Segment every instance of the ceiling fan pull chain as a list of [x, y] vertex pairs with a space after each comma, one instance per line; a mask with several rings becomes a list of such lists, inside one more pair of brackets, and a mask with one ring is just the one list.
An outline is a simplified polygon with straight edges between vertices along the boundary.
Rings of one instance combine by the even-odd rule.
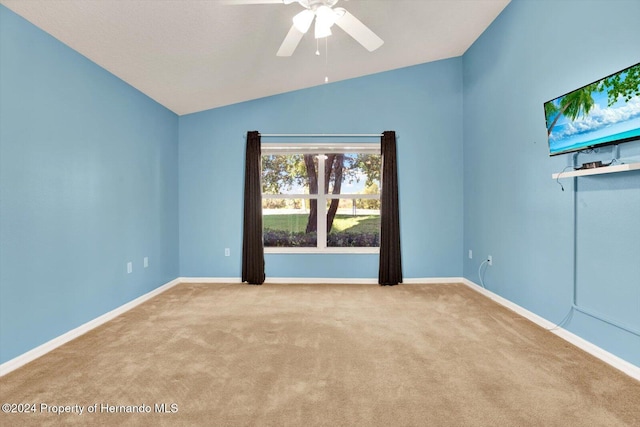
[[325, 83], [328, 83], [329, 79], [328, 78], [328, 38], [329, 37], [325, 38]]

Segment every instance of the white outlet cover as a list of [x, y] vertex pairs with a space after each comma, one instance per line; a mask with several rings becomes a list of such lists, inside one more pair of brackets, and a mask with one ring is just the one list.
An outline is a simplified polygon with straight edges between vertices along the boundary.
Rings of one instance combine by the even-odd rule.
[[143, 262], [144, 268], [147, 268], [149, 265], [149, 261], [148, 257], [144, 257]]
[[128, 262], [127, 265], [127, 272], [128, 274], [132, 273], [132, 262]]

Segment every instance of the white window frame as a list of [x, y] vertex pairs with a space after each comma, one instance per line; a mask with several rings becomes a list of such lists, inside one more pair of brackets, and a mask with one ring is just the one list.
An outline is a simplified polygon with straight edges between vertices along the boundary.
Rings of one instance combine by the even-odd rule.
[[[317, 199], [318, 218], [317, 233], [317, 247], [264, 247], [264, 253], [285, 254], [379, 254], [379, 247], [326, 247], [327, 237], [326, 221], [327, 213], [327, 201], [334, 198], [332, 194], [324, 194], [324, 174], [325, 162], [318, 161], [318, 195], [302, 194], [262, 194], [262, 199]], [[352, 153], [381, 154], [380, 143], [358, 143], [354, 142], [344, 143], [274, 143], [261, 143], [261, 155], [309, 154], [322, 155], [338, 153]], [[380, 194], [340, 194], [339, 199], [380, 199]]]

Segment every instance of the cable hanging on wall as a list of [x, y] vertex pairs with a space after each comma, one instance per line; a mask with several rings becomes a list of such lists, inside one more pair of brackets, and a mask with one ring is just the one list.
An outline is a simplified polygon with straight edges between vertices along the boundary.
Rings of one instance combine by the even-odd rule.
[[[546, 330], [552, 331], [561, 327], [571, 319], [574, 312], [578, 312], [603, 322], [634, 335], [640, 338], [640, 331], [631, 326], [617, 320], [608, 317], [592, 309], [580, 305], [578, 301], [578, 177], [573, 175], [573, 275], [572, 303], [567, 314], [561, 321], [551, 328]], [[582, 150], [573, 154], [572, 159], [572, 164], [566, 167], [558, 176], [556, 180], [561, 187], [562, 191], [565, 189], [559, 181], [560, 175], [569, 168], [578, 169], [577, 164], [578, 156], [587, 152], [587, 150]], [[615, 157], [612, 162], [616, 161]]]

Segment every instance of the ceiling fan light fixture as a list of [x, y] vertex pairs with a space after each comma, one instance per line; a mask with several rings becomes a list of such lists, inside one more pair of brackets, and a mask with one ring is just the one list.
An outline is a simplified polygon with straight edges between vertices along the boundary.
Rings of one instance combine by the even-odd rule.
[[333, 9], [325, 5], [322, 5], [315, 8], [314, 12], [316, 17], [315, 32], [315, 38], [323, 38], [332, 35], [331, 28], [335, 22], [338, 17]]
[[331, 28], [330, 30], [330, 25], [327, 25], [319, 19], [316, 19], [315, 28], [315, 38], [318, 39], [327, 37], [331, 35], [332, 35]]
[[333, 9], [325, 5], [322, 5], [315, 8], [315, 14], [317, 19], [327, 23], [329, 27], [334, 24], [337, 17]]
[[315, 14], [310, 10], [306, 9], [301, 12], [297, 14], [293, 17], [293, 24], [296, 28], [296, 29], [302, 33], [307, 33], [313, 21]]
[[343, 8], [333, 8], [339, 0], [236, 0], [239, 1], [252, 1], [268, 3], [273, 3], [277, 2], [287, 4], [296, 2], [306, 9], [293, 16], [293, 24], [275, 55], [285, 57], [291, 56], [315, 19], [315, 39], [325, 38], [332, 35], [331, 27], [335, 24], [365, 48], [371, 52], [379, 48], [385, 42], [357, 18]]

